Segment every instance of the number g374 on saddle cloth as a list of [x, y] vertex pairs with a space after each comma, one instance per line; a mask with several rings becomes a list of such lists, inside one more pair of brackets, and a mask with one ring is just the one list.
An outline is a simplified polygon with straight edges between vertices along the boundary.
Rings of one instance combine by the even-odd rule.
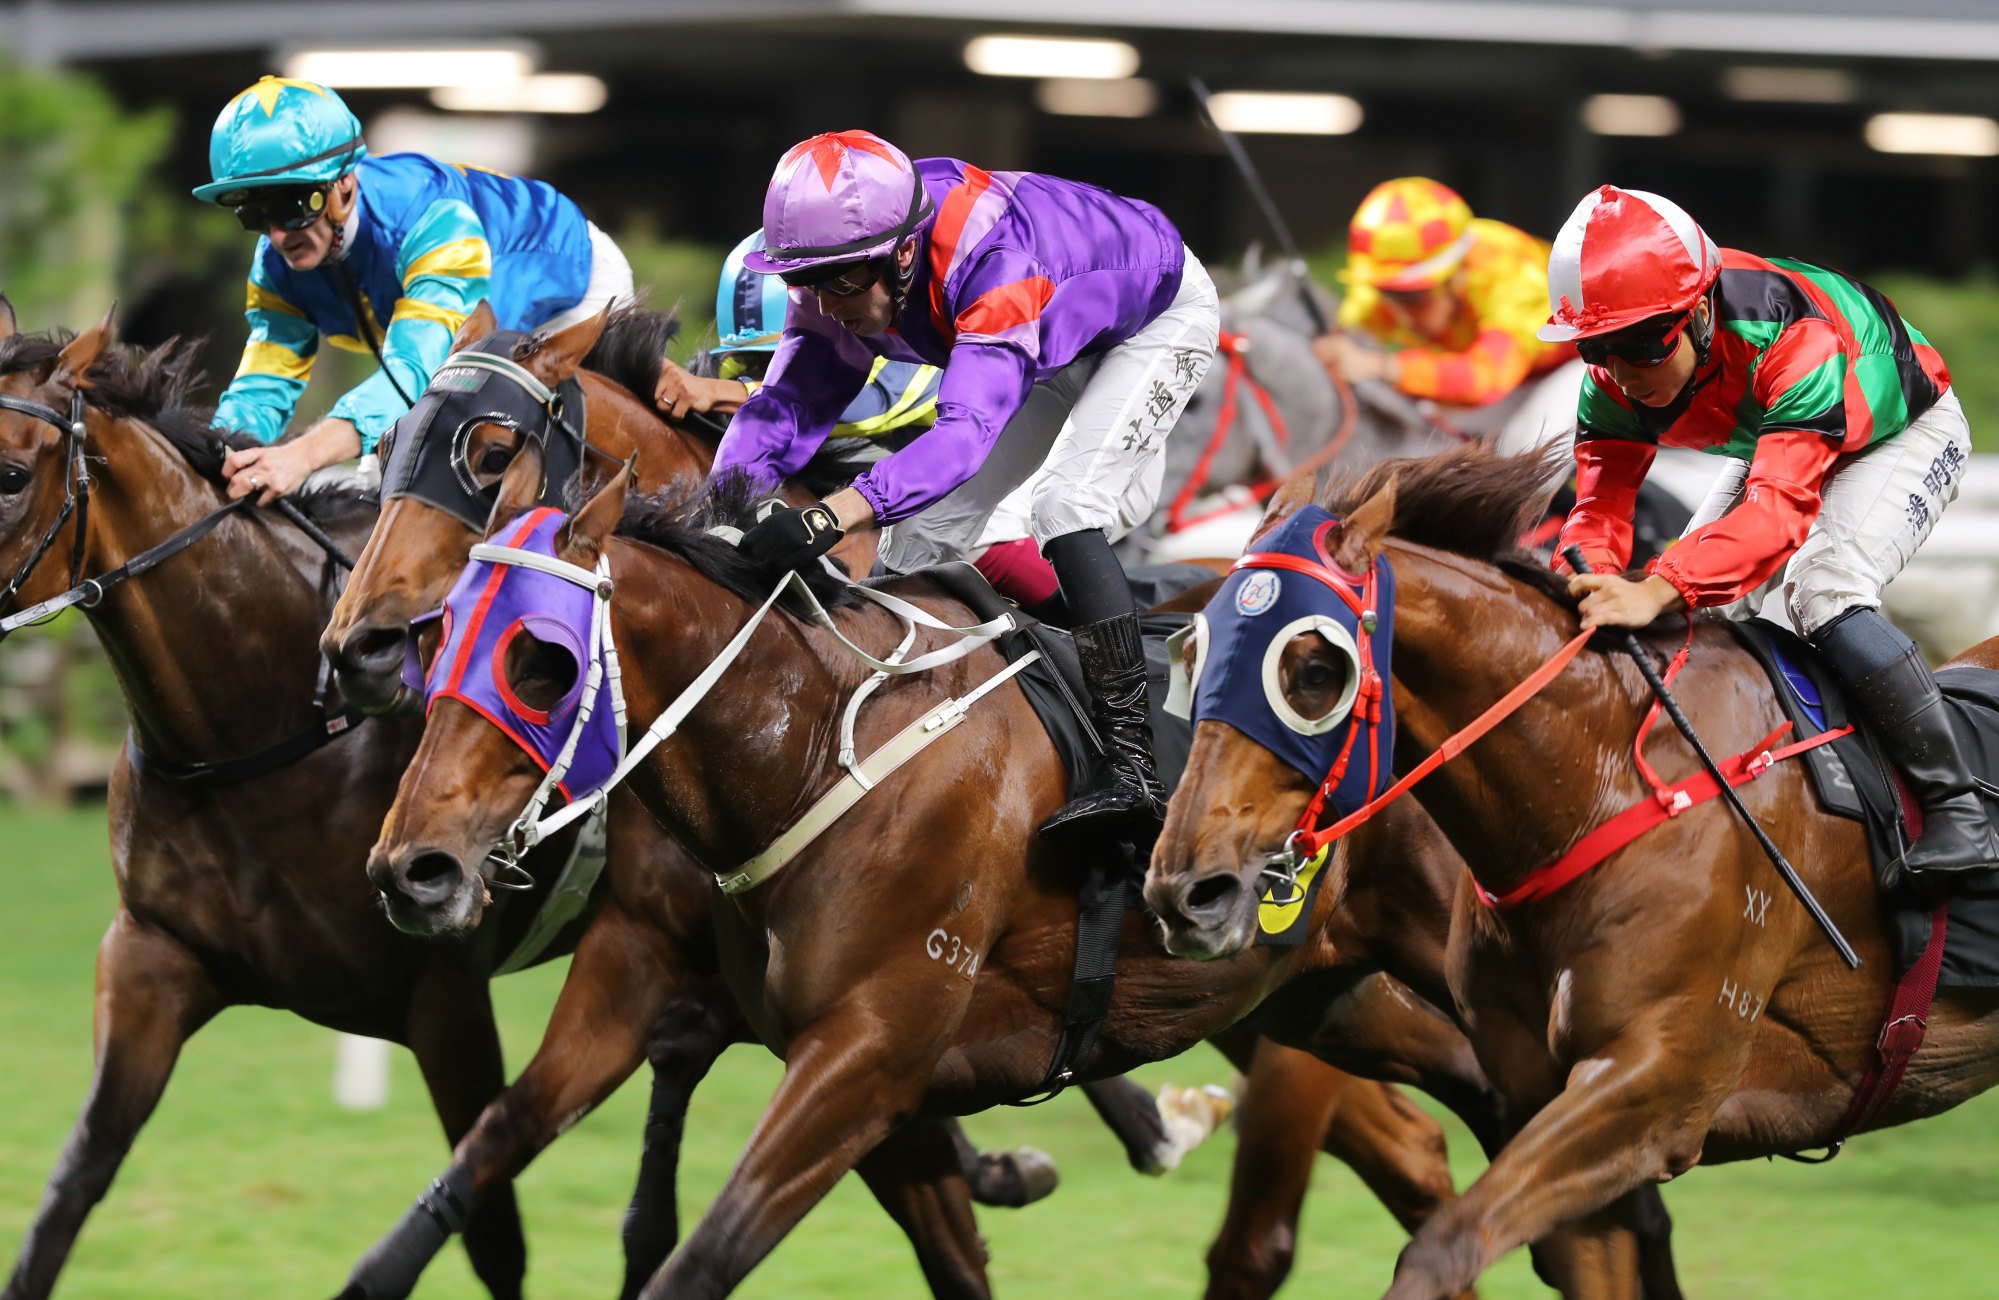
[[[1300, 867], [1331, 844], [1310, 842], [1323, 812], [1343, 819], [1373, 800], [1390, 774], [1394, 739], [1393, 706], [1388, 690], [1395, 581], [1385, 555], [1364, 575], [1349, 574], [1333, 563], [1326, 544], [1339, 523], [1326, 510], [1312, 505], [1296, 512], [1265, 537], [1262, 548], [1241, 558], [1195, 624], [1169, 642], [1175, 662], [1191, 668], [1175, 673], [1167, 709], [1197, 721], [1218, 720], [1245, 734], [1319, 785], [1284, 850], [1273, 859], [1269, 872], [1294, 885]], [[1348, 665], [1342, 690], [1320, 717], [1303, 717], [1287, 701], [1280, 676], [1283, 653], [1295, 636], [1317, 634]]]

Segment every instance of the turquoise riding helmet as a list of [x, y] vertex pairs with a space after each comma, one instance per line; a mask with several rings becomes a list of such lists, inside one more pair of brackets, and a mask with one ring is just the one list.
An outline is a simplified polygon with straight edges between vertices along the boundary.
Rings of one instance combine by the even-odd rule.
[[232, 207], [234, 197], [250, 189], [331, 183], [350, 171], [367, 152], [359, 121], [334, 90], [312, 82], [267, 75], [226, 104], [213, 125], [210, 147], [211, 182], [193, 189], [195, 198]]
[[745, 269], [744, 260], [748, 253], [764, 249], [763, 231], [759, 229], [739, 243], [725, 259], [717, 293], [715, 318], [719, 342], [712, 352], [718, 354], [741, 352], [775, 352], [784, 327], [788, 302], [788, 290], [779, 276], [758, 274]]

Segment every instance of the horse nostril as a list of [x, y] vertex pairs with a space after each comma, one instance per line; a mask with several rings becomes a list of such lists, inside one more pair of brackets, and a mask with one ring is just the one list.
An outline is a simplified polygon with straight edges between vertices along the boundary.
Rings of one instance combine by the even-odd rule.
[[1238, 878], [1232, 874], [1218, 874], [1205, 877], [1195, 882], [1185, 893], [1182, 909], [1188, 919], [1203, 923], [1209, 923], [1223, 918], [1233, 907], [1242, 887]]
[[392, 660], [400, 664], [406, 632], [395, 628], [379, 626], [365, 629], [349, 637], [342, 648], [342, 658], [354, 665], [379, 665]]
[[434, 902], [449, 896], [460, 873], [459, 863], [451, 855], [437, 851], [427, 851], [414, 856], [399, 874], [398, 883], [403, 893], [418, 902]]

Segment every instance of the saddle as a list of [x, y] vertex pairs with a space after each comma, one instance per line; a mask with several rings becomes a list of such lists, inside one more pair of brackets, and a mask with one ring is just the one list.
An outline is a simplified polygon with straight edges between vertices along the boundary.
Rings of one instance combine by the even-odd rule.
[[[1018, 626], [998, 643], [1010, 663], [1038, 649], [1042, 658], [1019, 673], [1018, 680], [1069, 773], [1068, 795], [1072, 798], [1095, 786], [1103, 760], [1104, 746], [1089, 715], [1089, 694], [1069, 632], [1034, 619], [992, 588], [982, 573], [969, 564], [953, 563], [920, 570], [909, 576], [929, 581], [949, 597], [963, 603], [982, 621], [1010, 612]], [[1184, 771], [1191, 744], [1191, 723], [1163, 711], [1169, 667], [1165, 639], [1191, 622], [1190, 613], [1141, 616], [1148, 681], [1149, 710], [1155, 761], [1162, 781], [1170, 794]], [[1144, 609], [1214, 577], [1211, 570], [1191, 565], [1166, 565], [1134, 570], [1130, 578], [1135, 600]]]
[[[1806, 643], [1774, 623], [1751, 619], [1727, 624], [1769, 677], [1798, 741], [1851, 724], [1855, 732], [1802, 754], [1817, 802], [1826, 813], [1862, 823], [1866, 830], [1871, 862], [1900, 972], [1909, 971], [1928, 945], [1934, 901], [1922, 897], [1898, 870], [1903, 845], [1909, 841], [1908, 810], [1911, 799], [1867, 723], [1848, 703], [1843, 688]], [[1939, 989], [1999, 988], [1999, 880], [1967, 881], [1949, 903]], [[1999, 672], [1961, 665], [1935, 674], [1954, 728], [1975, 772], [1999, 775]], [[1988, 817], [1999, 818], [1999, 788], [1980, 783]]]

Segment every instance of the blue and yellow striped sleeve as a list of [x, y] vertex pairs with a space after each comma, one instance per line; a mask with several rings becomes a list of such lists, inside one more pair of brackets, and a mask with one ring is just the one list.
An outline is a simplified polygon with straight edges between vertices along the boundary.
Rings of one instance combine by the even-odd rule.
[[[937, 394], [943, 372], [940, 368], [878, 357], [873, 362], [867, 384], [842, 413], [829, 436], [873, 438], [897, 432], [926, 429], [935, 423]], [[759, 383], [742, 375], [736, 377], [753, 393]]]
[[238, 371], [216, 405], [215, 424], [248, 433], [265, 443], [273, 442], [284, 430], [310, 377], [318, 345], [318, 329], [296, 305], [285, 299], [265, 269], [264, 244], [260, 243], [247, 283], [245, 315], [250, 329]]
[[448, 354], [452, 336], [489, 291], [493, 257], [480, 219], [469, 205], [458, 199], [441, 199], [431, 205], [411, 229], [398, 252], [396, 268], [402, 291], [383, 336], [384, 373], [375, 374], [341, 398], [331, 413], [355, 423], [364, 452], [370, 451], [407, 408], [395, 385], [414, 398], [426, 388], [431, 375]]

